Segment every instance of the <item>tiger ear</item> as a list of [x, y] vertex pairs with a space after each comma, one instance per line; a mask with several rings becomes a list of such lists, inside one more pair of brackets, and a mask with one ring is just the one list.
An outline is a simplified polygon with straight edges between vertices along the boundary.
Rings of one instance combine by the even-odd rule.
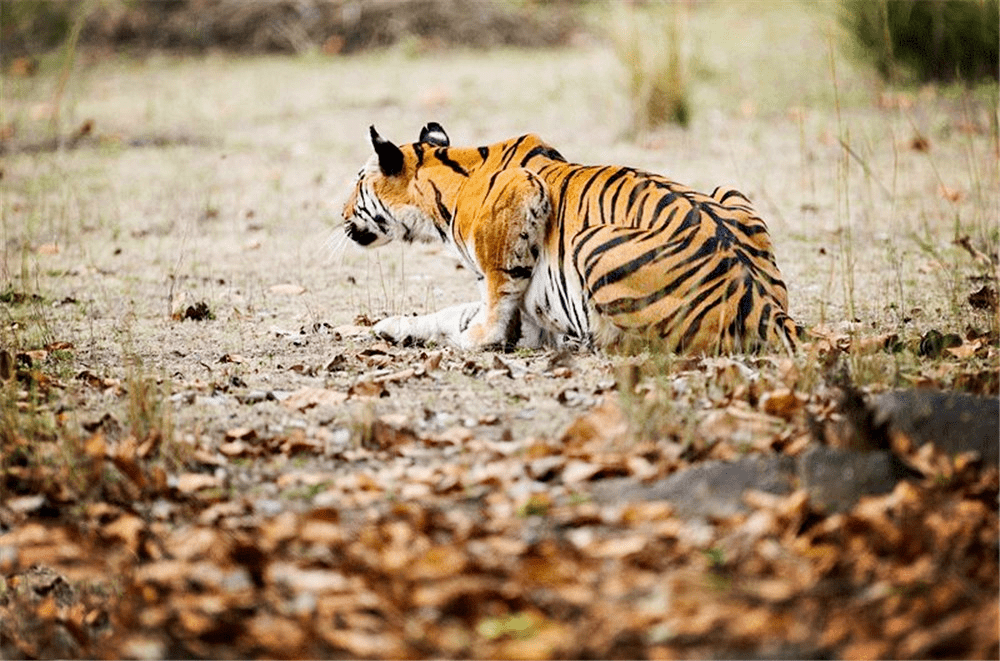
[[437, 147], [446, 147], [450, 146], [450, 139], [441, 125], [436, 122], [429, 122], [421, 131], [419, 141]]
[[404, 159], [402, 151], [390, 141], [386, 140], [380, 136], [373, 125], [369, 127], [373, 147], [379, 159], [380, 168], [385, 176], [393, 176], [399, 174], [403, 169]]

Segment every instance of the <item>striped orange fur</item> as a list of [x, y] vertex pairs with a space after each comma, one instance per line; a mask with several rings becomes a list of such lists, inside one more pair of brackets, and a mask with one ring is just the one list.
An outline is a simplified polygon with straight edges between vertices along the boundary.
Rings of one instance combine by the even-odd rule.
[[486, 146], [455, 148], [438, 123], [425, 125], [418, 142], [397, 146], [370, 129], [375, 155], [364, 167], [343, 212], [345, 233], [360, 245], [375, 246], [392, 240], [444, 242], [453, 248], [479, 281], [480, 300], [419, 317], [392, 317], [376, 324], [376, 333], [395, 341], [445, 341], [464, 348], [508, 348], [517, 344], [606, 346], [630, 339], [653, 341], [674, 352], [707, 353], [794, 347], [799, 331], [787, 312], [787, 292], [776, 264], [767, 228], [743, 194], [723, 187], [706, 196], [661, 176], [626, 167], [574, 165], [533, 134]]

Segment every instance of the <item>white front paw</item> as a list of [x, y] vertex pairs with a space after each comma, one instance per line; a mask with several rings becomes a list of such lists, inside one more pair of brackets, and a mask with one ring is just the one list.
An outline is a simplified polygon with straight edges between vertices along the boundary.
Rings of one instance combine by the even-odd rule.
[[379, 337], [393, 343], [400, 343], [407, 339], [408, 335], [407, 325], [404, 318], [399, 316], [393, 316], [380, 321], [373, 326], [373, 332]]

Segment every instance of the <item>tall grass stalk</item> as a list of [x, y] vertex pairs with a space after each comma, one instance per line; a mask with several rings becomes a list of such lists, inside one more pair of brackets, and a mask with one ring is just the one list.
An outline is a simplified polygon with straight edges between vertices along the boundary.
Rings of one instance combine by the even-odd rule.
[[686, 6], [677, 2], [655, 3], [639, 7], [631, 3], [616, 3], [610, 33], [616, 54], [626, 71], [629, 97], [632, 105], [634, 133], [641, 134], [664, 124], [673, 123], [686, 127], [690, 123], [691, 109], [688, 87], [687, 60], [683, 41], [687, 25]]
[[61, 125], [62, 103], [66, 88], [71, 76], [76, 58], [78, 41], [86, 19], [93, 7], [93, 2], [84, 2], [77, 9], [71, 29], [66, 39], [61, 70], [52, 102], [52, 113], [50, 121], [50, 128], [53, 138], [61, 142]]
[[853, 248], [853, 227], [851, 215], [850, 174], [850, 132], [845, 127], [842, 115], [840, 97], [840, 88], [837, 73], [835, 51], [832, 35], [828, 33], [828, 57], [834, 94], [834, 101], [838, 135], [838, 139], [842, 147], [837, 165], [836, 190], [836, 200], [837, 232], [842, 271], [844, 279], [844, 304], [849, 320], [857, 317], [854, 297], [855, 285], [855, 268]]

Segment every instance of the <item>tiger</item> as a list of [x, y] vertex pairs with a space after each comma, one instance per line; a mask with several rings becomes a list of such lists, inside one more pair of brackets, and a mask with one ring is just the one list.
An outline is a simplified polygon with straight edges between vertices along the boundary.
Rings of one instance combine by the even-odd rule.
[[439, 122], [423, 126], [416, 143], [398, 145], [382, 137], [373, 125], [368, 129], [374, 153], [360, 171], [342, 210], [344, 233], [358, 246], [375, 247], [394, 241], [443, 243], [475, 274], [480, 299], [419, 316], [390, 316], [373, 325], [375, 335], [397, 344], [448, 344], [465, 350], [512, 350], [516, 347], [603, 348], [650, 343], [676, 354], [713, 354], [771, 350], [794, 352], [801, 330], [788, 314], [787, 290], [775, 260], [767, 227], [741, 192], [721, 186], [708, 196], [660, 175], [628, 167], [574, 164], [533, 133], [485, 146], [456, 148]]

